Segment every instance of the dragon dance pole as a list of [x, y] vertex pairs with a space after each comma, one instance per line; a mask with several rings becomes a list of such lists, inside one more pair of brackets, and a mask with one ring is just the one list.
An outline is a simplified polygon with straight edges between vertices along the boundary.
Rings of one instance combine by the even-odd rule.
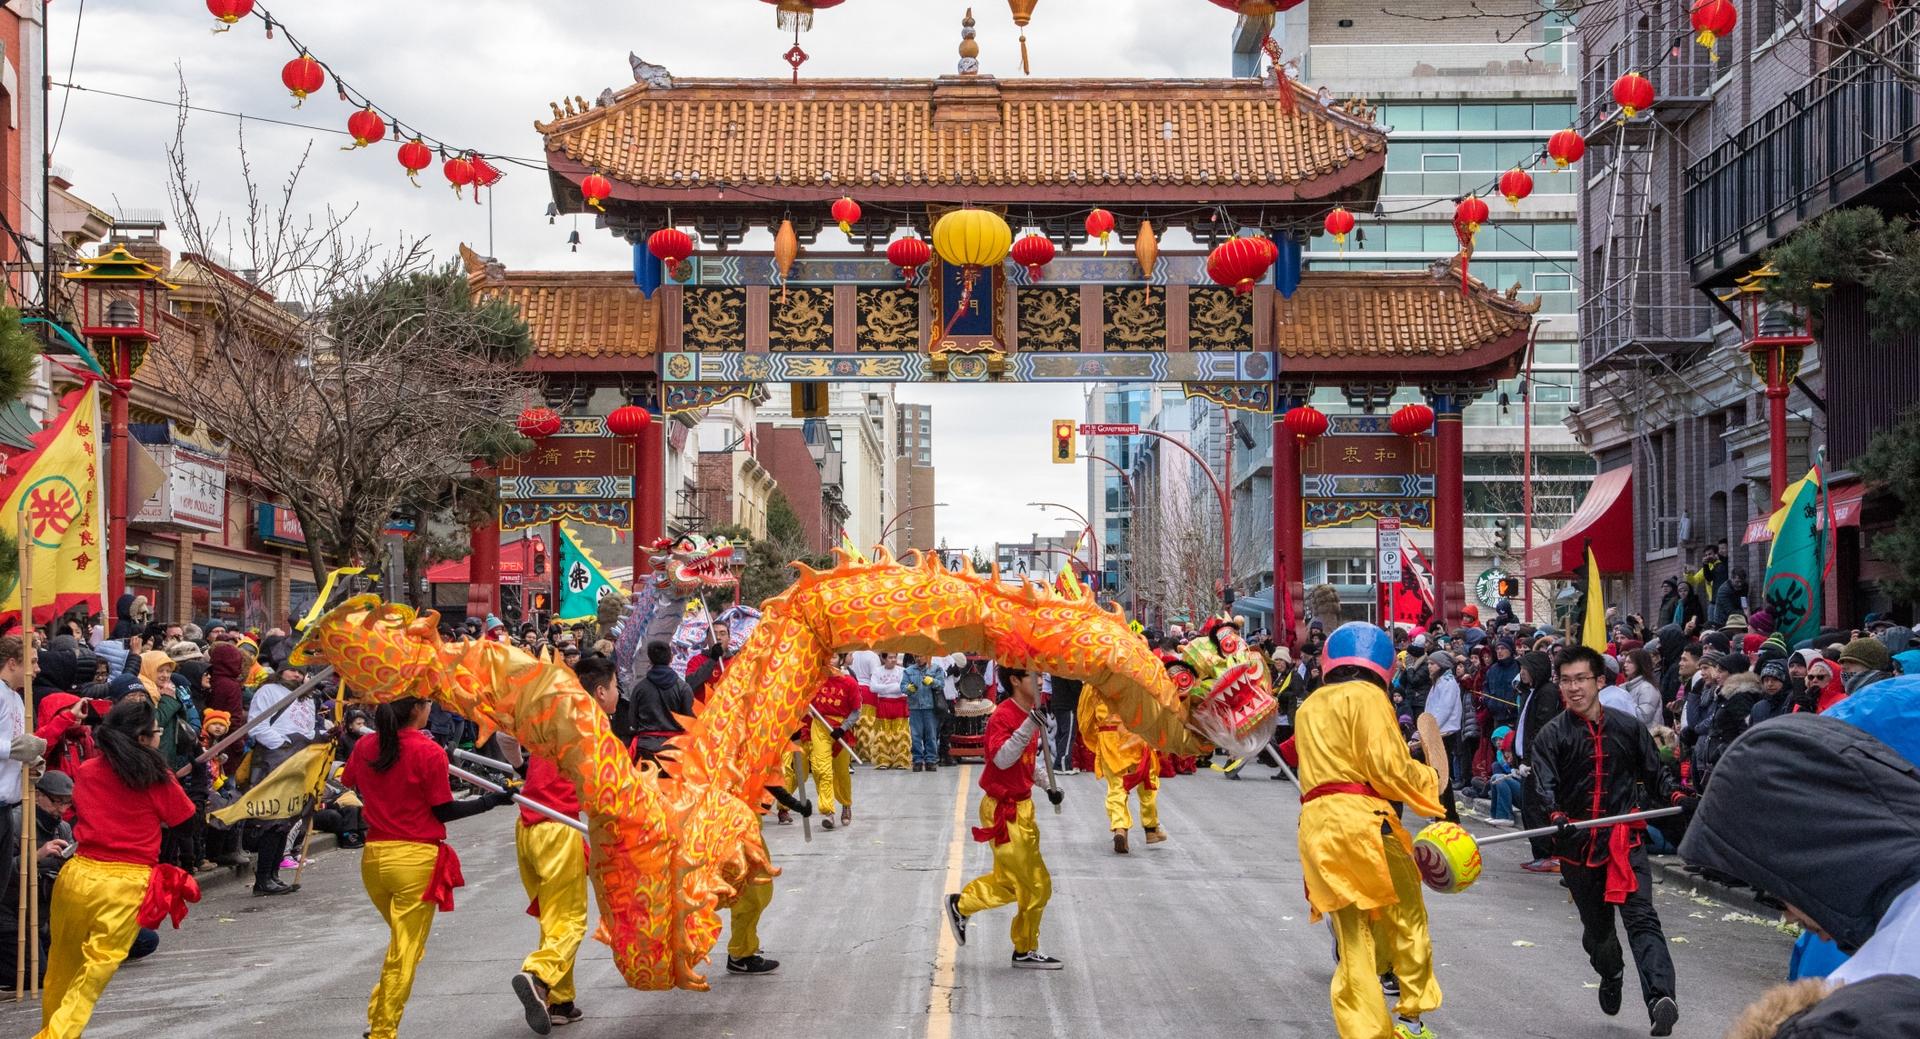
[[[1680, 814], [1684, 810], [1680, 805], [1576, 822], [1572, 824], [1575, 829], [1583, 830], [1604, 826], [1664, 817]], [[1509, 832], [1483, 838], [1477, 838], [1475, 844], [1485, 846], [1522, 839], [1552, 835], [1558, 832], [1558, 826], [1548, 826]]]
[[[585, 835], [589, 832], [587, 825], [576, 818], [568, 816], [551, 807], [514, 792], [511, 796], [515, 803], [555, 821], [571, 827]], [[507, 793], [507, 788], [450, 763], [447, 768], [452, 775], [470, 784], [493, 793]]]

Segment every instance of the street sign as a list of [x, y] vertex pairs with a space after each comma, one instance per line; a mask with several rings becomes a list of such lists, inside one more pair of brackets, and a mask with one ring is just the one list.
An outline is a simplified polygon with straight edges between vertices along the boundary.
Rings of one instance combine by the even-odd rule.
[[1381, 517], [1376, 524], [1378, 544], [1377, 571], [1377, 581], [1384, 584], [1398, 581], [1403, 571], [1403, 558], [1401, 520], [1397, 517]]
[[1083, 435], [1099, 436], [1108, 435], [1116, 435], [1127, 436], [1139, 434], [1139, 424], [1125, 423], [1081, 423], [1078, 431]]

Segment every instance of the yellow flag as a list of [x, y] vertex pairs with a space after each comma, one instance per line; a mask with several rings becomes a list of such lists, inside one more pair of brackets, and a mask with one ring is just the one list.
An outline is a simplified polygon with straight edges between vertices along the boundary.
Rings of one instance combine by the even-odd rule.
[[843, 534], [841, 546], [855, 564], [866, 564], [867, 560], [854, 543], [849, 535]]
[[[29, 584], [34, 624], [46, 624], [73, 607], [85, 605], [90, 611], [101, 611], [106, 583], [105, 542], [101, 516], [105, 503], [100, 494], [98, 397], [90, 387], [71, 392], [62, 400], [60, 417], [32, 437], [33, 449], [9, 461], [9, 474], [0, 485], [0, 523], [31, 545]], [[20, 598], [17, 578], [0, 590], [0, 622], [19, 616]]]
[[209, 813], [211, 817], [230, 826], [247, 821], [294, 819], [304, 814], [312, 800], [324, 790], [324, 780], [333, 749], [332, 742], [320, 742], [300, 749], [228, 807]]
[[1599, 569], [1590, 545], [1586, 549], [1588, 581], [1585, 614], [1582, 627], [1581, 644], [1603, 653], [1607, 642], [1605, 616], [1606, 608], [1603, 598], [1602, 583]]

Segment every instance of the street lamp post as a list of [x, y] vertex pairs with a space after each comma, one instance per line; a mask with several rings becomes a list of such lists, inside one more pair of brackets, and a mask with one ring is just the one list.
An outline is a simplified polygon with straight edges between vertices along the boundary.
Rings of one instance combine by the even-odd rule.
[[896, 513], [884, 524], [878, 540], [883, 548], [898, 522], [903, 518], [915, 512], [940, 507], [944, 507], [949, 503], [939, 502], [911, 506]]
[[1099, 564], [1099, 551], [1098, 536], [1087, 517], [1078, 510], [1061, 503], [1036, 501], [1025, 503], [1031, 507], [1038, 507], [1043, 511], [1049, 507], [1059, 508], [1067, 512], [1082, 525], [1088, 536], [1092, 561], [1091, 572], [1098, 572]]

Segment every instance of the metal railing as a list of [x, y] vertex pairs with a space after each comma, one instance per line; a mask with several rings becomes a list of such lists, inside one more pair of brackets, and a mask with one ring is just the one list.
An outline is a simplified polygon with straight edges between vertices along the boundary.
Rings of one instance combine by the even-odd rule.
[[1306, 82], [1315, 85], [1361, 80], [1414, 81], [1403, 85], [1418, 89], [1419, 81], [1446, 78], [1489, 79], [1499, 77], [1523, 79], [1538, 87], [1545, 78], [1569, 74], [1576, 66], [1577, 46], [1569, 39], [1558, 41], [1470, 44], [1314, 44], [1309, 50], [1305, 74]]
[[1916, 90], [1913, 70], [1920, 67], [1920, 7], [1901, 7], [1892, 20], [1688, 168], [1685, 193], [1687, 240], [1696, 274], [1731, 263], [1775, 240], [1801, 222], [1848, 201], [1849, 196], [1920, 158], [1920, 90]]
[[1637, 345], [1655, 353], [1672, 344], [1706, 340], [1710, 335], [1715, 312], [1711, 304], [1694, 289], [1689, 271], [1640, 270], [1635, 275], [1606, 282], [1582, 301], [1580, 317], [1583, 346], [1582, 367], [1594, 367], [1618, 359]]

